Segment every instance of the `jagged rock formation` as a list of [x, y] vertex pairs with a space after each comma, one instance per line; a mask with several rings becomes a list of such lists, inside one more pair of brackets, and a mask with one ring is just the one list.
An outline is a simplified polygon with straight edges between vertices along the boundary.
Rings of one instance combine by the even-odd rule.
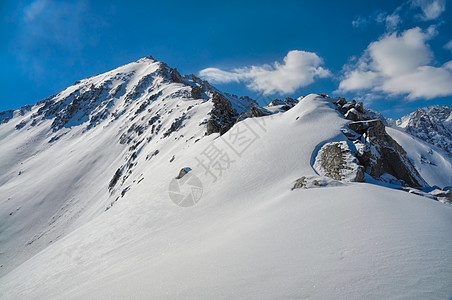
[[423, 108], [418, 108], [417, 111], [403, 117], [396, 121], [397, 126], [401, 127], [409, 133], [421, 139], [446, 151], [452, 155], [452, 108], [444, 105], [435, 105]]
[[418, 187], [427, 185], [406, 155], [406, 151], [392, 138], [386, 133], [384, 124], [379, 120], [373, 120], [369, 121], [361, 121], [349, 123], [348, 127], [358, 135], [352, 136], [348, 135], [349, 139], [354, 141], [357, 149], [357, 157], [361, 163], [365, 168], [366, 173], [376, 178], [379, 178], [386, 173], [391, 175], [395, 178], [403, 181], [402, 183], [412, 187]]
[[[355, 121], [348, 124], [348, 129], [343, 130], [344, 135], [351, 141], [353, 141], [355, 150], [352, 151], [367, 174], [379, 180], [391, 182], [400, 181], [402, 185], [414, 187], [427, 186], [427, 185], [406, 155], [406, 151], [392, 138], [386, 133], [385, 129], [384, 118], [378, 113], [364, 108], [362, 102], [357, 103], [355, 100], [348, 102], [344, 98], [340, 98], [334, 102], [338, 111], [342, 113], [347, 120]], [[344, 169], [343, 165], [336, 161], [338, 163], [327, 166], [328, 171], [326, 175], [334, 179], [339, 178], [338, 171]], [[326, 152], [329, 156], [339, 160], [340, 156], [334, 150], [339, 149], [339, 145], [330, 145]], [[371, 120], [372, 117], [377, 119]]]
[[337, 105], [337, 109], [343, 114], [344, 114], [345, 118], [349, 120], [356, 121], [363, 120], [364, 118], [364, 110], [363, 103], [361, 102], [357, 103], [354, 99], [349, 102], [347, 102], [344, 98], [340, 98], [335, 102], [333, 102]]
[[215, 93], [212, 98], [212, 101], [214, 105], [212, 110], [210, 113], [210, 118], [207, 123], [207, 130], [206, 134], [209, 135], [213, 133], [220, 133], [221, 136], [230, 129], [235, 123], [238, 117], [237, 110], [233, 108], [231, 103], [229, 99], [219, 93]]

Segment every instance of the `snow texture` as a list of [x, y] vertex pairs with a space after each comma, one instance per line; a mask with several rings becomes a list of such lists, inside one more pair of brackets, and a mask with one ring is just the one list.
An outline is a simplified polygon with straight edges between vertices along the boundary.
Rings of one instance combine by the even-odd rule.
[[[370, 183], [339, 181], [319, 176], [315, 169], [315, 160], [324, 145], [335, 142], [345, 145], [350, 142], [342, 132], [348, 122], [336, 109], [332, 99], [313, 94], [297, 100], [272, 105], [274, 114], [258, 117], [248, 117], [236, 123], [226, 133], [205, 134], [213, 107], [212, 98], [216, 92], [227, 98], [238, 114], [250, 112], [253, 100], [223, 93], [193, 76], [182, 76], [165, 64], [148, 57], [109, 72], [85, 79], [36, 105], [1, 115], [9, 118], [0, 127], [0, 299], [73, 299], [96, 298], [121, 299], [227, 298], [260, 299], [291, 298], [338, 299], [446, 299], [452, 297], [452, 207], [419, 195]], [[451, 159], [435, 147], [429, 155], [430, 145], [395, 128], [387, 131], [406, 149], [410, 158], [430, 185], [451, 186]], [[198, 180], [198, 201], [191, 207], [178, 206], [171, 199], [171, 193], [194, 193], [193, 186], [185, 185], [175, 192], [171, 184], [182, 168], [190, 168], [189, 175]], [[307, 189], [292, 189], [296, 180], [304, 175], [311, 184]]]

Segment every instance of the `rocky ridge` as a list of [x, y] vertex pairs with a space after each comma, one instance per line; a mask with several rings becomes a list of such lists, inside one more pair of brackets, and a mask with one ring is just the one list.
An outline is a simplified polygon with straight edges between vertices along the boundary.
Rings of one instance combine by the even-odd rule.
[[444, 105], [435, 105], [418, 109], [416, 111], [401, 118], [396, 121], [397, 126], [404, 129], [406, 132], [442, 149], [446, 151], [452, 156], [452, 108]]

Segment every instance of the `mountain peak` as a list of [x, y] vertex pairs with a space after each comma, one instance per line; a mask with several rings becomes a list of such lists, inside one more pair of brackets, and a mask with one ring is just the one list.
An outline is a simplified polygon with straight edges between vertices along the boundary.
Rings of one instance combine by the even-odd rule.
[[452, 108], [445, 105], [435, 105], [417, 109], [416, 111], [405, 116], [396, 121], [397, 125], [413, 135], [448, 152], [448, 153], [452, 155]]
[[[138, 253], [144, 261], [169, 253], [168, 240], [182, 245], [177, 254], [184, 253], [194, 245], [186, 244], [187, 234], [195, 236], [194, 243], [203, 248], [219, 239], [218, 231], [229, 237], [231, 232], [250, 233], [236, 248], [226, 248], [234, 262], [237, 250], [257, 236], [266, 237], [256, 245], [265, 265], [269, 245], [266, 230], [255, 234], [255, 228], [278, 228], [270, 235], [278, 238], [285, 231], [293, 240], [292, 229], [301, 227], [301, 237], [313, 228], [303, 229], [304, 219], [312, 217], [313, 207], [329, 208], [331, 212], [321, 224], [339, 218], [332, 228], [342, 230], [343, 218], [336, 213], [341, 211], [356, 221], [356, 212], [372, 212], [362, 218], [359, 228], [369, 225], [368, 219], [375, 218], [375, 205], [394, 203], [400, 213], [407, 211], [400, 200], [406, 198], [406, 205], [426, 201], [413, 193], [447, 203], [450, 192], [433, 186], [446, 187], [452, 181], [450, 159], [405, 132], [386, 126], [382, 116], [365, 108], [361, 102], [315, 94], [295, 99], [274, 100], [263, 108], [253, 99], [225, 93], [193, 75], [181, 75], [178, 70], [149, 56], [108, 72], [84, 79], [35, 105], [0, 114], [0, 168], [0, 194], [5, 198], [0, 203], [0, 226], [2, 230], [0, 267], [0, 284], [7, 295], [13, 295], [23, 288], [33, 294], [59, 273], [73, 287], [73, 271], [79, 272], [80, 266], [91, 274], [98, 274], [98, 269], [112, 270], [105, 255]], [[269, 213], [282, 212], [250, 227], [249, 216], [260, 216], [263, 208]], [[434, 109], [419, 112], [421, 123], [436, 124]], [[35, 273], [29, 273], [38, 258], [43, 260], [39, 274], [43, 279], [37, 283]], [[287, 219], [288, 212], [298, 224], [281, 229], [278, 224]], [[213, 244], [214, 262], [224, 244]], [[294, 251], [288, 268], [305, 249]], [[196, 224], [200, 225], [172, 236], [167, 235]], [[366, 246], [369, 237], [388, 236], [365, 232]], [[343, 256], [343, 241], [339, 238], [337, 250]], [[70, 264], [67, 255], [60, 255], [75, 248]], [[383, 216], [394, 208], [385, 206], [380, 209]], [[196, 204], [204, 196], [198, 207], [189, 212], [187, 206]], [[371, 195], [370, 209], [362, 209]], [[34, 255], [43, 250], [51, 256]], [[129, 248], [139, 244], [144, 251]], [[126, 259], [118, 259], [120, 269]], [[241, 261], [247, 261], [252, 250]], [[342, 236], [338, 231], [331, 237]], [[246, 265], [247, 271], [256, 267]], [[418, 261], [426, 260], [422, 254]]]

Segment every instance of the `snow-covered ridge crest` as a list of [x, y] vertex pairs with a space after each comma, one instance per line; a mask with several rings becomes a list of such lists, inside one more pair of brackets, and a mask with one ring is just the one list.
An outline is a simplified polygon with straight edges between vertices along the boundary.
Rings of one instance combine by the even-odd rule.
[[[414, 287], [434, 291], [427, 295], [447, 295], [450, 271], [439, 268], [450, 261], [450, 216], [448, 206], [414, 194], [428, 195], [436, 200], [447, 199], [447, 191], [432, 186], [446, 187], [449, 181], [428, 174], [443, 174], [451, 170], [450, 159], [438, 152], [423, 155], [431, 164], [419, 166], [414, 158], [429, 147], [418, 139], [406, 141], [407, 134], [387, 127], [377, 114], [368, 112], [359, 102], [313, 94], [295, 99], [276, 100], [261, 108], [254, 100], [224, 93], [193, 75], [183, 76], [175, 69], [148, 57], [106, 73], [87, 78], [36, 105], [3, 114], [4, 123], [0, 125], [0, 244], [0, 291], [9, 298], [73, 298], [134, 296], [138, 289], [143, 297], [214, 297], [221, 286], [231, 298], [256, 296], [253, 292], [267, 289], [273, 294], [259, 294], [258, 298], [272, 297], [367, 298], [362, 290], [372, 290], [376, 281], [386, 288], [376, 296], [386, 298], [402, 288], [407, 297], [415, 295]], [[179, 207], [170, 195], [193, 192], [193, 186], [183, 186], [191, 178], [196, 178], [197, 199], [192, 207]], [[437, 252], [429, 260], [430, 268], [426, 268], [425, 258], [433, 249]], [[381, 271], [367, 283], [369, 269]], [[415, 154], [407, 150], [406, 144], [417, 145]], [[305, 286], [314, 288], [300, 291], [300, 282], [309, 282]], [[416, 246], [421, 238], [429, 247]], [[390, 163], [401, 167], [396, 170], [388, 168]]]

